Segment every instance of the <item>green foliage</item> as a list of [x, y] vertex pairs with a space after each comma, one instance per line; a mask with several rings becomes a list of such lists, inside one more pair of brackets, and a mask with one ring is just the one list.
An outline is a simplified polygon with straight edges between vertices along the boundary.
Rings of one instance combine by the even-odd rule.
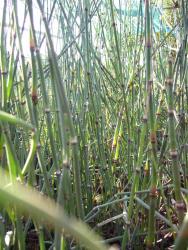
[[[135, 7], [133, 1], [99, 1], [89, 0], [85, 1], [47, 0], [8, 1], [4, 0], [1, 17], [0, 52], [0, 164], [1, 171], [0, 178], [0, 249], [12, 248], [21, 250], [29, 248], [31, 235], [37, 238], [37, 249], [80, 249], [86, 247], [90, 249], [106, 249], [106, 244], [118, 241], [124, 249], [130, 246], [135, 249], [157, 247], [165, 249], [175, 242], [177, 248], [187, 243], [186, 216], [181, 227], [186, 208], [188, 189], [188, 159], [187, 155], [188, 115], [187, 20], [187, 1], [176, 2], [170, 1], [143, 1], [138, 1], [138, 15], [124, 15], [125, 10]], [[155, 32], [151, 17], [151, 10], [155, 5], [163, 9], [162, 25], [170, 26], [170, 31]], [[103, 237], [103, 243], [93, 230]], [[10, 240], [10, 245], [5, 241], [8, 236]], [[181, 237], [186, 234], [186, 239]]]

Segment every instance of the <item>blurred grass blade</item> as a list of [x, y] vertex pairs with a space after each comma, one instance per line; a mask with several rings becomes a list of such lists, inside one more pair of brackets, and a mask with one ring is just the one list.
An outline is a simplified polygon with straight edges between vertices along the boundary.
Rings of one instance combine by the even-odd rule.
[[13, 203], [20, 211], [25, 212], [32, 216], [32, 217], [38, 221], [49, 224], [54, 227], [58, 228], [60, 232], [65, 231], [70, 234], [74, 237], [89, 250], [103, 250], [107, 249], [103, 244], [99, 242], [100, 238], [93, 232], [82, 222], [71, 217], [68, 217], [62, 207], [56, 204], [50, 199], [43, 196], [36, 191], [28, 188], [22, 185], [15, 181], [11, 184], [9, 184], [7, 177], [2, 171], [0, 174], [1, 181], [0, 186], [0, 201], [3, 206]]
[[6, 112], [2, 111], [0, 111], [0, 121], [7, 122], [11, 124], [18, 125], [28, 129], [34, 130], [34, 126], [32, 124], [28, 123], [21, 119]]

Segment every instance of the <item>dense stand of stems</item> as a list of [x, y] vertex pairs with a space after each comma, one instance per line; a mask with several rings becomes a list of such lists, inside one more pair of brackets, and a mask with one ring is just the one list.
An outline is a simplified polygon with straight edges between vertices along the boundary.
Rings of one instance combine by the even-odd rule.
[[[38, 239], [37, 247], [41, 249], [69, 249], [82, 248], [82, 243], [93, 249], [106, 249], [99, 238], [84, 226], [84, 221], [105, 238], [103, 242], [109, 243], [118, 240], [123, 249], [140, 247], [147, 248], [158, 247], [163, 249], [169, 241], [166, 236], [173, 235], [176, 249], [187, 246], [187, 215], [184, 219], [188, 190], [187, 170], [188, 108], [187, 20], [188, 3], [182, 0], [169, 7], [169, 0], [160, 5], [157, 1], [144, 0], [133, 1], [67, 0], [45, 0], [10, 1], [4, 0], [0, 21], [0, 169], [8, 173], [0, 173], [0, 204], [0, 248], [5, 250], [9, 230], [12, 235], [8, 248], [26, 249], [30, 234], [34, 234]], [[156, 11], [159, 6], [164, 16], [156, 27]], [[41, 193], [32, 195], [27, 187], [31, 187]], [[19, 189], [23, 192], [23, 196], [19, 193]]]

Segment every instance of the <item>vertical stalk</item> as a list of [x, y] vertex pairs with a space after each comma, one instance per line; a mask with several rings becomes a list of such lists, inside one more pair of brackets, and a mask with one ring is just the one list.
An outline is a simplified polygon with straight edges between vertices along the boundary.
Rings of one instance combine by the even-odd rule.
[[157, 195], [156, 189], [157, 181], [157, 175], [156, 171], [157, 165], [157, 140], [155, 128], [155, 115], [154, 110], [153, 91], [152, 68], [152, 36], [151, 27], [150, 0], [145, 0], [145, 38], [146, 66], [146, 90], [147, 96], [146, 111], [148, 115], [148, 119], [150, 132], [150, 143], [152, 152], [151, 155], [152, 164], [151, 172], [152, 170], [150, 193], [150, 201], [149, 220], [148, 227], [147, 248], [151, 248], [154, 242], [155, 236], [155, 211]]
[[[58, 164], [56, 153], [56, 147], [54, 141], [52, 128], [52, 124], [50, 110], [48, 97], [46, 87], [41, 58], [39, 49], [37, 47], [37, 40], [35, 32], [34, 24], [33, 20], [32, 1], [33, 0], [28, 0], [28, 6], [30, 18], [31, 25], [32, 37], [30, 46], [32, 62], [33, 85], [32, 86], [32, 98], [34, 109], [32, 110], [36, 111], [35, 106], [36, 105], [38, 100], [36, 83], [37, 79], [36, 65], [34, 61], [34, 51], [36, 51], [36, 59], [38, 64], [39, 74], [41, 82], [41, 85], [42, 95], [45, 107], [46, 119], [47, 126], [49, 138], [55, 167], [57, 171], [59, 169]], [[35, 111], [35, 116], [37, 119], [36, 113]]]
[[185, 207], [181, 193], [181, 189], [180, 172], [178, 154], [176, 138], [175, 124], [175, 120], [174, 113], [175, 112], [174, 108], [174, 104], [173, 83], [173, 77], [172, 64], [172, 60], [170, 57], [168, 61], [169, 66], [168, 71], [168, 77], [166, 81], [167, 96], [168, 104], [169, 130], [170, 151], [170, 154], [172, 162], [172, 166], [173, 180], [175, 192], [176, 206], [178, 216], [179, 224], [181, 224], [183, 220], [184, 216], [184, 211]]
[[5, 0], [4, 3], [3, 9], [3, 13], [1, 23], [1, 35], [0, 40], [1, 38], [0, 49], [0, 58], [1, 64], [0, 68], [1, 86], [1, 92], [2, 92], [1, 97], [1, 99], [2, 97], [0, 106], [1, 104], [2, 109], [5, 109], [6, 104], [7, 100], [7, 96], [6, 79], [6, 74], [7, 76], [8, 72], [6, 72], [6, 54], [5, 37], [5, 29], [6, 19], [6, 15], [7, 9], [6, 11], [7, 5], [7, 0]]
[[184, 218], [184, 220], [181, 228], [175, 241], [175, 243], [174, 250], [186, 250], [188, 245], [188, 236], [187, 238], [188, 231], [188, 212], [187, 212]]
[[29, 93], [29, 86], [27, 78], [27, 70], [25, 61], [25, 57], [23, 52], [23, 48], [21, 38], [21, 34], [19, 24], [18, 14], [17, 5], [17, 0], [13, 0], [12, 2], [13, 6], [14, 14], [16, 29], [18, 40], [19, 48], [21, 56], [22, 71], [24, 86], [26, 98], [26, 100], [29, 112], [30, 119], [34, 125], [35, 123], [36, 125], [35, 118], [33, 112], [33, 110], [31, 100]]

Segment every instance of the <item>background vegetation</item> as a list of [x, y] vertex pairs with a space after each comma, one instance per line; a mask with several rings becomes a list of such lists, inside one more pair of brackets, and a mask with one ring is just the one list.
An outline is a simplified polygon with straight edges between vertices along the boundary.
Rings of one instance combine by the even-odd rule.
[[108, 244], [117, 243], [123, 249], [166, 249], [170, 247], [177, 249], [187, 249], [187, 217], [186, 212], [188, 188], [188, 128], [188, 73], [187, 56], [188, 8], [187, 1], [146, 1], [79, 0], [75, 1], [57, 0], [40, 0], [10, 1], [4, 0], [1, 14], [0, 53], [0, 170], [0, 249], [79, 249], [85, 247], [89, 249], [106, 249]]

